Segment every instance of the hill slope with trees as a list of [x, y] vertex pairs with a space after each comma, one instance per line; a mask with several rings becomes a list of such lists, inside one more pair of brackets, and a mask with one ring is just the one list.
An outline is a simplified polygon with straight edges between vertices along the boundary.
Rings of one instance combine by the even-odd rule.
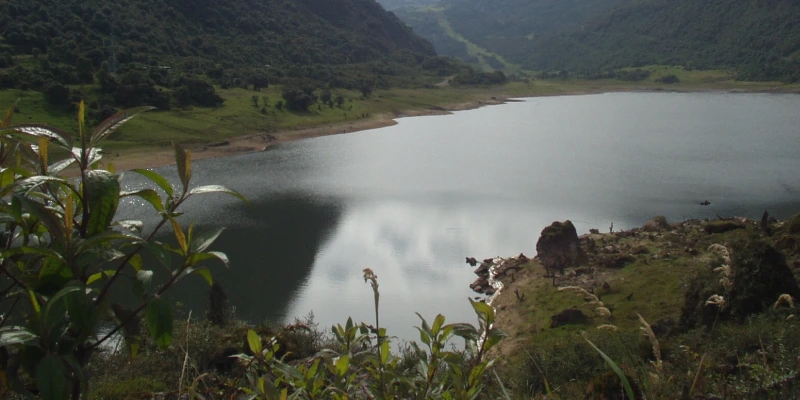
[[[459, 35], [528, 69], [537, 70], [568, 70], [592, 74], [598, 71], [651, 64], [681, 65], [705, 69], [736, 69], [740, 79], [796, 81], [800, 76], [800, 65], [796, 54], [800, 47], [800, 4], [786, 0], [733, 1], [715, 0], [700, 2], [688, 0], [606, 0], [596, 1], [574, 0], [555, 1], [549, 0], [528, 1], [516, 0], [442, 0], [435, 11], [430, 8], [408, 8], [398, 11], [398, 15], [419, 32], [433, 41], [435, 37], [428, 34], [430, 19], [424, 16], [433, 12], [444, 16]], [[443, 47], [436, 49], [445, 54], [462, 55]]]
[[[49, 101], [68, 104], [71, 97], [93, 98], [91, 91], [98, 87], [97, 102], [90, 102], [93, 108], [134, 106], [148, 103], [163, 109], [178, 105], [214, 106], [223, 103], [210, 84], [226, 87], [252, 87], [257, 90], [273, 83], [300, 86], [358, 89], [366, 86], [377, 87], [420, 85], [440, 80], [439, 76], [451, 74], [464, 66], [437, 57], [431, 44], [418, 36], [407, 26], [373, 0], [223, 0], [143, 0], [134, 2], [9, 0], [0, 3], [0, 89], [16, 88], [44, 91]], [[75, 93], [76, 85], [85, 91]]]

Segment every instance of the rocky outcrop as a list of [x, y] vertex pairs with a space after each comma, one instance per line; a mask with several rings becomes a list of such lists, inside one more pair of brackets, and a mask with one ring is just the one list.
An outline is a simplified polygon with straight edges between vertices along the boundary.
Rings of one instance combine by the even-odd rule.
[[562, 223], [558, 221], [554, 222], [543, 230], [536, 246], [537, 256], [548, 274], [553, 274], [559, 271], [563, 276], [565, 268], [576, 267], [585, 259], [576, 230], [572, 222], [568, 220]]
[[[473, 291], [490, 296], [497, 292], [497, 286], [493, 284], [497, 280], [523, 267], [523, 266], [531, 260], [522, 253], [517, 257], [488, 259], [483, 260], [473, 272], [479, 277], [469, 286]], [[475, 258], [467, 257], [465, 263], [475, 266], [476, 262]]]
[[722, 220], [720, 221], [710, 221], [704, 224], [704, 229], [706, 233], [711, 234], [719, 233], [723, 233], [738, 229], [745, 229], [745, 224], [739, 221], [735, 220]]
[[642, 230], [649, 232], [657, 232], [671, 228], [667, 220], [664, 216], [658, 216], [653, 219], [647, 222], [642, 226]]

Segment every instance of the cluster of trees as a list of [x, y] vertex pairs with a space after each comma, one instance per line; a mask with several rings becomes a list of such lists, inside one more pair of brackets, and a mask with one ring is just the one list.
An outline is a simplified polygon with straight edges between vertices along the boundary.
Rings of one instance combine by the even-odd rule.
[[482, 0], [441, 0], [436, 10], [422, 7], [401, 10], [398, 14], [424, 36], [432, 40], [442, 54], [464, 57], [464, 50], [441, 38], [449, 35], [440, 26], [439, 19], [443, 18], [461, 36], [528, 69], [553, 71], [612, 70], [656, 64], [667, 65], [681, 65], [696, 69], [736, 69], [740, 79], [795, 81], [800, 79], [800, 22], [800, 3], [784, 0], [747, 1], [711, 0], [700, 2], [689, 0], [601, 0], [589, 2], [582, 0], [544, 0], [533, 2], [521, 0], [498, 0], [489, 4]]
[[251, 88], [257, 91], [274, 83], [296, 87], [324, 87], [357, 90], [398, 86], [424, 86], [465, 69], [461, 61], [437, 57], [431, 44], [413, 33], [409, 27], [372, 0], [341, 0], [336, 2], [272, 0], [253, 3], [245, 0], [218, 2], [203, 0], [146, 0], [110, 5], [99, 0], [47, 2], [8, 0], [0, 3], [0, 89], [12, 88], [48, 91], [48, 100], [55, 104], [75, 103], [76, 97], [69, 92], [69, 87], [92, 85], [83, 92], [102, 108], [115, 109], [146, 104], [164, 108], [193, 105], [214, 106], [223, 103], [211, 86]]
[[508, 79], [502, 71], [486, 72], [481, 72], [467, 71], [456, 75], [453, 79], [454, 83], [469, 85], [497, 85], [506, 83]]

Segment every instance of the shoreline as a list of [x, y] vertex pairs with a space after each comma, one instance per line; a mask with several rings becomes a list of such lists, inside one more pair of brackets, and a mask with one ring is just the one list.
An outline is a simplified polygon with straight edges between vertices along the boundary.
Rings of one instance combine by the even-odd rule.
[[[269, 133], [253, 133], [214, 143], [189, 145], [185, 146], [195, 160], [234, 156], [268, 150], [276, 145], [295, 141], [382, 128], [398, 124], [398, 119], [412, 117], [446, 115], [456, 112], [521, 101], [515, 99], [558, 96], [593, 95], [597, 94], [630, 92], [701, 93], [707, 92], [734, 93], [754, 93], [797, 94], [797, 89], [786, 91], [777, 86], [771, 89], [759, 88], [686, 87], [665, 88], [659, 87], [593, 86], [583, 88], [543, 92], [521, 93], [517, 95], [502, 94], [487, 90], [486, 95], [490, 99], [434, 106], [421, 109], [382, 113], [372, 118], [344, 123], [324, 124]], [[109, 154], [105, 162], [113, 165], [116, 170], [123, 171], [139, 168], [155, 168], [175, 165], [173, 148], [169, 147], [141, 147], [118, 152], [115, 158]]]

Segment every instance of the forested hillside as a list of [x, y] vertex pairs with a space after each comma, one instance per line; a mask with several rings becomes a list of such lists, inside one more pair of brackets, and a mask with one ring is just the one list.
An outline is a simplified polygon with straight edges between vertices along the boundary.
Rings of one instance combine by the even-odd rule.
[[439, 19], [445, 18], [455, 33], [488, 50], [531, 70], [567, 70], [595, 76], [609, 70], [653, 64], [682, 65], [693, 68], [738, 70], [740, 79], [793, 81], [800, 78], [800, 70], [796, 53], [800, 48], [800, 3], [787, 0], [621, 0], [441, 0], [437, 7], [405, 8], [396, 13], [412, 27], [435, 44], [438, 51], [465, 59], [462, 48], [441, 37], [446, 34], [440, 27]]
[[7, 0], [0, 3], [0, 89], [15, 88], [41, 90], [55, 103], [68, 101], [70, 85], [97, 85], [101, 103], [111, 106], [132, 106], [146, 103], [165, 108], [175, 105], [215, 105], [222, 102], [209, 83], [229, 87], [250, 85], [256, 89], [275, 82], [300, 86], [356, 89], [397, 85], [419, 85], [439, 80], [438, 76], [455, 73], [461, 66], [437, 57], [431, 44], [413, 33], [411, 29], [373, 0], [141, 0], [132, 2], [89, 0]]
[[385, 9], [391, 11], [406, 7], [413, 6], [430, 5], [434, 4], [438, 2], [438, 0], [380, 0], [379, 3], [381, 3]]

